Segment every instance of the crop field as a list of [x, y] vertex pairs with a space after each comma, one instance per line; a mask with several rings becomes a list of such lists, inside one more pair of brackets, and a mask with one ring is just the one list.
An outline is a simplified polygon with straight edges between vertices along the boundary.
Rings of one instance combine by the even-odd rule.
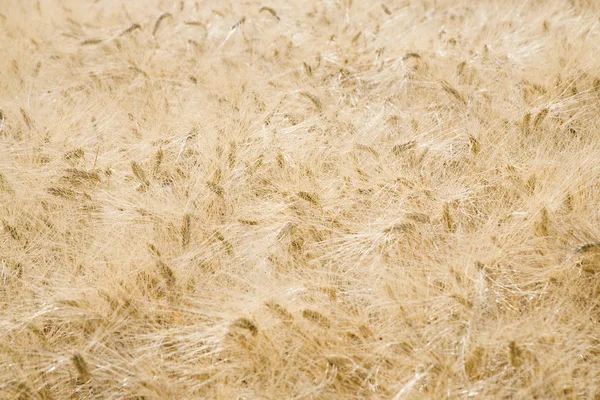
[[274, 399], [600, 399], [600, 3], [592, 0], [382, 0], [22, 0], [0, 0], [0, 399]]

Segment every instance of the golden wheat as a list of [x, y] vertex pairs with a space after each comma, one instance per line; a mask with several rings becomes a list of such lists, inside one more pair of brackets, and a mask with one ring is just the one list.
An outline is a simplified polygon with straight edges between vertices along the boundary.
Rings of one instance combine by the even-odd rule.
[[600, 3], [591, 0], [547, 1], [442, 0], [265, 2], [132, 0], [128, 1], [12, 0], [0, 8], [0, 399], [399, 399], [478, 398], [598, 399], [600, 395], [600, 189], [598, 129], [600, 125]]

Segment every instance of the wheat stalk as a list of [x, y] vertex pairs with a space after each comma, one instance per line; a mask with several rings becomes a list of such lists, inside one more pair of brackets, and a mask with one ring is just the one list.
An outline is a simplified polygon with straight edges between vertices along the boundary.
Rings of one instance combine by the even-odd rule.
[[250, 320], [246, 318], [239, 318], [232, 322], [231, 326], [234, 327], [244, 329], [250, 331], [253, 335], [257, 335], [259, 330], [256, 324]]
[[265, 11], [269, 12], [270, 14], [278, 20], [280, 20], [280, 17], [279, 17], [274, 9], [270, 7], [268, 7], [264, 6], [260, 8], [259, 13]]
[[190, 240], [191, 236], [191, 215], [186, 213], [183, 218], [182, 229], [181, 227], [182, 243], [182, 247], [185, 248], [189, 245]]
[[89, 382], [91, 377], [91, 373], [89, 367], [87, 363], [81, 354], [76, 352], [72, 355], [71, 360], [78, 374], [78, 379], [83, 383]]
[[319, 325], [326, 328], [330, 328], [331, 326], [331, 321], [326, 317], [322, 314], [317, 311], [308, 309], [304, 309], [302, 313], [303, 318], [304, 318], [310, 321], [315, 324]]
[[149, 180], [148, 180], [145, 172], [142, 168], [137, 162], [131, 160], [130, 164], [132, 171], [134, 175], [138, 180], [143, 188], [148, 188], [150, 184]]
[[172, 18], [172, 14], [165, 12], [158, 17], [155, 23], [152, 33], [153, 36], [156, 36], [156, 34], [163, 20], [167, 18]]

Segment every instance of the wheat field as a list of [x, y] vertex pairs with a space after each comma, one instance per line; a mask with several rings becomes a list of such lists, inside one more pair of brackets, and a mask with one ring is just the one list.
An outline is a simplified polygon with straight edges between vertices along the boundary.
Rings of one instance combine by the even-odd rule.
[[600, 4], [594, 1], [430, 0], [272, 0], [268, 1], [0, 0], [0, 399], [147, 399], [600, 399]]

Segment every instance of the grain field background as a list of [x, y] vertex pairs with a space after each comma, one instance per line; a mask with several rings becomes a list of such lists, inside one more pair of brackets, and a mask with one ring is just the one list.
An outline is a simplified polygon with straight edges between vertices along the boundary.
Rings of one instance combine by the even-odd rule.
[[482, 399], [600, 399], [600, 4], [594, 1], [432, 0], [181, 1], [139, 0], [0, 0], [0, 399]]

